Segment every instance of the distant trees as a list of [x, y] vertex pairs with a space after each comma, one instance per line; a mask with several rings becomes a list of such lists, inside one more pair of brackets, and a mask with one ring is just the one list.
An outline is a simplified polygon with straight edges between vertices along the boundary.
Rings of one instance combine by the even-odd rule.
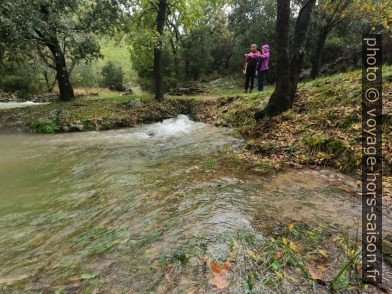
[[[71, 0], [60, 1], [48, 0], [25, 1], [15, 0], [0, 4], [1, 14], [0, 27], [7, 25], [10, 33], [9, 41], [13, 44], [26, 44], [38, 53], [43, 62], [55, 70], [60, 94], [60, 100], [68, 101], [74, 98], [73, 88], [70, 81], [70, 72], [77, 61], [84, 59], [93, 59], [100, 56], [98, 43], [94, 33], [101, 31], [106, 31], [116, 22], [117, 16], [121, 13], [116, 0], [101, 0], [93, 1]], [[68, 64], [69, 59], [71, 64]]]
[[311, 58], [312, 64], [310, 76], [315, 79], [320, 73], [321, 63], [324, 49], [327, 39], [338, 26], [343, 27], [344, 35], [340, 35], [343, 39], [350, 40], [350, 26], [361, 26], [355, 34], [360, 34], [364, 32], [376, 31], [381, 32], [391, 32], [392, 28], [389, 21], [392, 17], [392, 6], [390, 0], [379, 0], [375, 1], [371, 0], [320, 0], [317, 4], [313, 21], [314, 32], [316, 36], [315, 41], [315, 46]]
[[320, 0], [317, 6], [316, 13], [316, 17], [314, 18], [314, 22], [316, 26], [317, 37], [316, 46], [313, 54], [312, 61], [312, 67], [310, 75], [313, 78], [317, 77], [320, 71], [321, 60], [322, 54], [325, 44], [327, 38], [332, 29], [339, 23], [343, 21], [349, 17], [354, 17], [353, 10], [356, 6], [355, 4], [356, 0], [338, 0], [334, 1], [328, 0]]
[[[303, 63], [312, 68], [312, 77], [319, 75], [322, 60], [336, 59], [337, 52], [325, 52], [324, 47], [344, 48], [347, 55], [353, 51], [353, 34], [347, 32], [348, 27], [360, 34], [363, 30], [387, 31], [390, 26], [388, 20], [392, 15], [390, 0], [301, 0], [297, 1], [281, 0], [230, 0], [85, 0], [36, 0], [32, 1], [14, 0], [0, 2], [0, 74], [13, 68], [12, 58], [32, 69], [42, 72], [48, 89], [52, 88], [57, 80], [61, 101], [70, 101], [74, 95], [70, 77], [73, 69], [82, 61], [89, 61], [100, 57], [100, 40], [104, 34], [117, 40], [125, 37], [129, 47], [132, 66], [137, 73], [142, 87], [154, 91], [156, 100], [163, 101], [165, 90], [189, 79], [198, 80], [215, 73], [224, 74], [240, 73], [243, 55], [252, 43], [263, 44], [268, 42], [271, 48], [270, 70], [267, 78], [269, 83], [276, 82], [276, 90], [272, 96], [268, 108], [271, 114], [289, 108], [294, 98], [299, 75]], [[9, 85], [17, 85], [18, 78], [11, 78]], [[309, 25], [312, 29], [309, 42], [307, 42]], [[83, 81], [79, 74], [78, 81]]]
[[132, 57], [135, 62], [135, 67], [142, 79], [150, 78], [149, 72], [152, 71], [152, 76], [154, 81], [155, 97], [157, 101], [163, 101], [164, 97], [164, 76], [165, 72], [164, 55], [166, 42], [165, 33], [165, 29], [169, 24], [169, 16], [174, 8], [182, 2], [173, 3], [169, 0], [165, 0], [149, 1], [141, 0], [139, 1], [127, 1], [128, 5], [133, 8], [130, 16], [131, 20], [131, 28], [129, 34], [131, 46], [136, 55]]
[[[222, 27], [218, 28], [218, 17], [215, 16], [223, 13], [216, 7], [222, 7], [224, 1], [191, 0], [160, 0], [152, 1], [140, 0], [132, 3], [131, 26], [129, 37], [132, 50], [132, 58], [133, 64], [141, 79], [142, 85], [146, 87], [150, 86], [148, 82], [152, 79], [156, 100], [160, 101], [164, 100], [164, 89], [166, 84], [170, 83], [171, 78], [177, 81], [186, 78], [198, 79], [201, 75], [209, 70], [215, 65], [220, 68], [220, 61], [224, 58], [224, 66], [228, 66], [229, 50], [223, 47], [224, 52], [216, 52], [220, 47], [228, 42], [222, 44], [210, 42], [212, 36], [225, 36], [221, 32]], [[217, 62], [214, 63], [212, 55], [214, 52]], [[223, 27], [228, 26], [225, 22]]]

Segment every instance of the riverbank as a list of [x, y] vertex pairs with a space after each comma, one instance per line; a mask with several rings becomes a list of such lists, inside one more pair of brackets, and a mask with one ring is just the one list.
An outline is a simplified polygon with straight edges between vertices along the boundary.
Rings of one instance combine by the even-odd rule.
[[[265, 103], [273, 90], [271, 86], [263, 93], [244, 94], [239, 88], [226, 90], [212, 87], [209, 83], [208, 93], [191, 96], [168, 96], [165, 102], [157, 103], [148, 95], [120, 96], [115, 93], [106, 93], [102, 96], [82, 96], [70, 103], [55, 103], [20, 109], [0, 110], [0, 129], [9, 128], [44, 133], [105, 130], [129, 127], [159, 121], [182, 114], [187, 115], [193, 119], [219, 126], [235, 128], [236, 133], [247, 140], [244, 157], [256, 163], [254, 168], [264, 172], [286, 167], [309, 165], [323, 167], [333, 167], [345, 173], [355, 173], [359, 171], [361, 156], [361, 71], [355, 71], [320, 78], [300, 85], [298, 98], [292, 109], [276, 117], [258, 123], [253, 118], [255, 111]], [[390, 177], [392, 173], [392, 102], [384, 100], [384, 152], [385, 176]], [[392, 92], [392, 67], [384, 67], [384, 93]], [[387, 192], [392, 192], [390, 187], [385, 187]]]

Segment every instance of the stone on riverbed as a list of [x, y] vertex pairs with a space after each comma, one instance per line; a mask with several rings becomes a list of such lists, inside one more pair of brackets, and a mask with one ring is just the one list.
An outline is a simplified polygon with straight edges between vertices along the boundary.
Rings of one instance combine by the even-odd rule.
[[37, 103], [58, 101], [58, 93], [51, 93], [33, 94], [29, 94], [21, 96], [16, 93], [11, 93], [0, 90], [0, 102], [24, 102], [29, 101]]
[[84, 129], [84, 125], [82, 121], [78, 120], [77, 121], [71, 122], [69, 127], [69, 131], [83, 131]]

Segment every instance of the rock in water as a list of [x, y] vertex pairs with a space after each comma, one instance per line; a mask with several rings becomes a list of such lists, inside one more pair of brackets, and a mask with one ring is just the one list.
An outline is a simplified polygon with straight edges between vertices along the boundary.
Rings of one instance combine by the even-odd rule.
[[82, 121], [78, 120], [77, 121], [71, 122], [70, 125], [69, 130], [72, 131], [83, 131], [84, 129], [84, 125]]

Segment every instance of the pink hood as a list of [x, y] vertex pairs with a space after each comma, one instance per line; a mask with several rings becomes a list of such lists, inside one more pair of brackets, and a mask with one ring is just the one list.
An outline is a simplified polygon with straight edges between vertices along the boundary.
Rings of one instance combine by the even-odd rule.
[[264, 53], [262, 53], [259, 55], [258, 56], [258, 60], [257, 71], [265, 71], [269, 69], [269, 62], [270, 52], [269, 54], [270, 49], [268, 44], [264, 44], [262, 47], [263, 50], [264, 48]]
[[262, 46], [262, 49], [266, 50], [265, 51], [265, 52], [269, 52], [270, 50], [269, 46], [270, 45], [266, 44]]

